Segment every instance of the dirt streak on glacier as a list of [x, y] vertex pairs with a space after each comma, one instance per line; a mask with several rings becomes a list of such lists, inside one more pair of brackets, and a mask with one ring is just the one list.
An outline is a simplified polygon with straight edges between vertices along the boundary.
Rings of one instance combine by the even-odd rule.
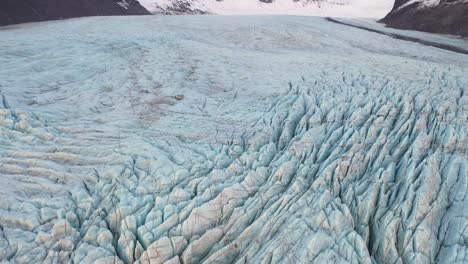
[[16, 263], [423, 263], [467, 263], [467, 118], [468, 56], [397, 40], [331, 23], [319, 18], [289, 17], [193, 17], [136, 17], [92, 18], [26, 25], [0, 31], [0, 65], [0, 103], [0, 261]]

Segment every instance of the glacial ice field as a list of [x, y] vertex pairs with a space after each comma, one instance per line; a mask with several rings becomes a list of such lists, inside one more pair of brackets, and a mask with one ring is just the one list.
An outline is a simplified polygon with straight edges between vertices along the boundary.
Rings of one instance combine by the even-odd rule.
[[329, 22], [322, 18], [283, 16], [187, 16], [169, 17], [146, 16], [142, 17], [100, 17], [0, 27], [0, 263], [264, 263], [468, 263], [468, 159], [467, 155], [468, 107], [468, 56]]

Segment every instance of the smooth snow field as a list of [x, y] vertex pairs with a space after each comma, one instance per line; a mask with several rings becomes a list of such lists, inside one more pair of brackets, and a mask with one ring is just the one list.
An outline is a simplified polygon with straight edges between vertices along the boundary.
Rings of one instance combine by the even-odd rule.
[[468, 160], [467, 156], [468, 100], [468, 56], [329, 22], [322, 18], [283, 16], [184, 16], [172, 17], [145, 16], [141, 17], [103, 17], [18, 25], [0, 29], [0, 263], [294, 263], [468, 263]]

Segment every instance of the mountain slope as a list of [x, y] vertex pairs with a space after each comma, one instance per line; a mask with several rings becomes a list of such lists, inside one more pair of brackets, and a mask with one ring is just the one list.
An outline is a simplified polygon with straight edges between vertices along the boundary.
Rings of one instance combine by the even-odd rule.
[[136, 0], [3, 0], [0, 4], [0, 25], [5, 25], [19, 23], [59, 19], [85, 16], [108, 15], [141, 15], [150, 13]]
[[392, 27], [402, 29], [407, 29], [439, 33], [458, 35], [468, 37], [468, 1], [464, 0], [397, 0], [391, 12], [383, 19], [381, 21]]
[[207, 14], [241, 15], [264, 14], [281, 14], [304, 15], [330, 16], [353, 17], [370, 17], [381, 18], [385, 16], [391, 9], [393, 1], [389, 0], [378, 0], [374, 1], [360, 0], [138, 0], [151, 12], [157, 14]]

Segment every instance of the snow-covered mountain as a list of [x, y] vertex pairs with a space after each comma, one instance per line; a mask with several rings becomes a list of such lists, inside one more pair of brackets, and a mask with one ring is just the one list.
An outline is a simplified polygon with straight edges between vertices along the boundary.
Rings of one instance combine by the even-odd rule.
[[393, 4], [393, 0], [377, 0], [373, 1], [365, 0], [139, 0], [141, 4], [147, 8], [150, 12], [157, 14], [216, 14], [235, 15], [258, 14], [282, 14], [305, 15], [331, 16], [354, 17], [373, 17], [380, 18], [385, 16], [391, 9]]
[[451, 34], [464, 36], [468, 36], [468, 0], [396, 0], [392, 10], [382, 21], [389, 26], [402, 29], [410, 29], [430, 32]]

